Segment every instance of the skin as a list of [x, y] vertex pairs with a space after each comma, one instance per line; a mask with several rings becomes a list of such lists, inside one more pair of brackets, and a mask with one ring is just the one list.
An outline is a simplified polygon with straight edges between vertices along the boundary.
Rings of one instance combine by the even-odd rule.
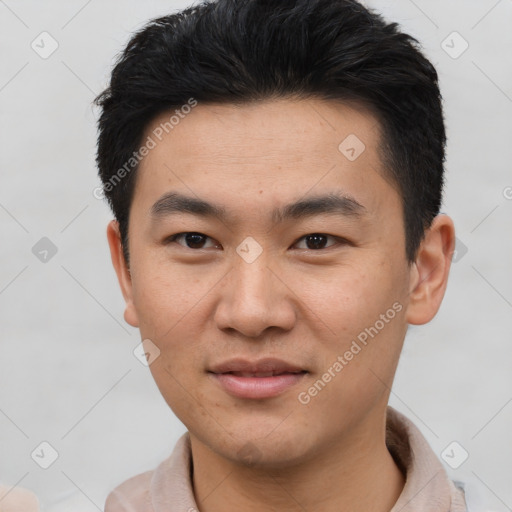
[[[125, 320], [159, 348], [160, 354], [149, 367], [165, 400], [191, 434], [194, 491], [200, 512], [280, 510], [350, 511], [389, 512], [403, 490], [404, 478], [385, 446], [385, 415], [389, 394], [408, 324], [423, 324], [435, 317], [445, 292], [455, 240], [453, 221], [446, 215], [438, 215], [425, 235], [414, 264], [407, 263], [401, 197], [384, 171], [379, 155], [380, 127], [374, 116], [363, 108], [314, 99], [281, 99], [246, 105], [199, 105], [145, 157], [139, 168], [129, 223], [130, 270], [123, 257], [117, 222], [110, 222], [107, 232], [113, 262], [126, 303]], [[226, 393], [206, 372], [212, 365], [237, 356], [252, 360], [275, 356], [309, 371], [301, 383], [278, 396], [260, 400], [236, 398]], [[334, 191], [350, 195], [364, 206], [364, 215], [323, 214], [304, 219], [275, 223], [269, 212], [304, 197]], [[403, 309], [307, 404], [298, 402], [298, 394], [312, 386], [350, 346], [360, 332], [371, 326], [397, 301]], [[233, 217], [223, 222], [186, 213], [153, 218], [150, 208], [164, 193], [174, 191], [224, 206]], [[263, 251], [256, 260], [248, 264], [235, 250], [248, 235], [257, 240]], [[365, 150], [351, 162], [337, 148], [350, 133], [365, 143]], [[168, 236], [187, 231], [206, 235], [193, 249], [184, 237], [166, 243]], [[317, 233], [329, 235], [318, 248], [304, 236]], [[170, 115], [165, 114], [150, 123], [146, 136]], [[242, 455], [252, 446], [255, 461], [248, 463]]]

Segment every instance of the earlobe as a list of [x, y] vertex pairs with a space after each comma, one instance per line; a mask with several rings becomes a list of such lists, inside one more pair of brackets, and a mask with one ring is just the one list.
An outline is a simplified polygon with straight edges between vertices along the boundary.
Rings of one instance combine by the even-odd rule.
[[411, 282], [410, 298], [406, 316], [407, 322], [411, 324], [424, 324], [432, 320], [438, 311], [445, 293], [455, 244], [455, 231], [452, 219], [446, 215], [442, 214], [435, 217], [429, 229], [425, 232], [425, 236], [419, 248], [415, 262], [411, 265], [410, 284]]
[[125, 260], [123, 251], [119, 229], [119, 225], [117, 221], [112, 220], [107, 227], [107, 237], [111, 254], [111, 258], [126, 305], [124, 314], [124, 318], [127, 323], [134, 327], [138, 327], [138, 319], [135, 307], [133, 302], [132, 283], [130, 272]]

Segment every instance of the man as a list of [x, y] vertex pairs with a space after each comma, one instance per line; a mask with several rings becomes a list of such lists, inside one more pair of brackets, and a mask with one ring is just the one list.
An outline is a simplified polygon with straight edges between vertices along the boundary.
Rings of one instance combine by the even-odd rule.
[[408, 324], [426, 324], [436, 315], [445, 292], [455, 240], [453, 221], [441, 213], [445, 132], [436, 71], [419, 50], [415, 40], [353, 0], [217, 0], [153, 21], [132, 38], [113, 70], [110, 86], [96, 100], [101, 109], [97, 160], [104, 190], [115, 215], [107, 230], [112, 259], [126, 303], [125, 321], [139, 329], [152, 375], [169, 406], [188, 429], [168, 459], [157, 468], [120, 484], [107, 498], [106, 511], [296, 511], [466, 511], [464, 491], [449, 480], [440, 462], [416, 427], [387, 403]]

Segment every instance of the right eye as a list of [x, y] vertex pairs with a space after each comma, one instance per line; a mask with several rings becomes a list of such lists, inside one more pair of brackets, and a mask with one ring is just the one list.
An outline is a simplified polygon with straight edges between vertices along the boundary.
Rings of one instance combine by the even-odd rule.
[[[165, 243], [168, 244], [176, 242], [176, 243], [190, 249], [204, 249], [204, 241], [208, 239], [214, 241], [209, 237], [201, 233], [195, 232], [182, 232], [170, 236], [166, 238]], [[184, 239], [186, 246], [176, 241]], [[212, 247], [219, 247], [219, 244], [215, 245]]]

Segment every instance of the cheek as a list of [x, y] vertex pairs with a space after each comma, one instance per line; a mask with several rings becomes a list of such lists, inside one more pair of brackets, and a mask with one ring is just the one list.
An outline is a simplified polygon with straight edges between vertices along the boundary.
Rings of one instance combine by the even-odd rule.
[[134, 304], [138, 314], [140, 331], [142, 339], [150, 339], [160, 350], [159, 358], [151, 366], [151, 370], [158, 384], [165, 382], [179, 395], [180, 384], [193, 377], [192, 368], [196, 371], [202, 363], [203, 351], [200, 346], [200, 340], [205, 338], [201, 333], [204, 328], [204, 317], [208, 301], [208, 293], [218, 280], [218, 276], [214, 275], [201, 276], [198, 267], [179, 265], [149, 257], [142, 262], [138, 262], [138, 273], [133, 276], [133, 290]]
[[214, 286], [215, 282], [214, 276], [202, 278], [198, 267], [173, 264], [154, 257], [149, 257], [137, 263], [137, 273], [132, 276], [134, 304], [139, 317], [141, 334], [147, 337], [154, 337], [158, 339], [167, 339], [172, 331], [179, 330], [182, 324], [189, 322], [189, 315], [193, 314], [200, 305], [208, 290]]
[[[366, 388], [371, 396], [371, 387], [378, 393], [384, 385], [378, 379], [388, 382], [394, 372], [406, 331], [404, 297], [404, 280], [397, 268], [393, 268], [382, 259], [371, 264], [347, 267], [332, 273], [330, 278], [321, 283], [312, 278], [305, 282], [305, 294], [312, 299], [308, 305], [318, 316], [317, 323], [327, 325], [326, 335], [316, 340], [322, 346], [321, 371], [336, 373], [336, 378], [331, 379], [337, 383], [328, 387], [341, 389], [359, 394]], [[324, 374], [327, 381], [330, 376]]]
[[332, 333], [344, 339], [350, 336], [355, 336], [366, 327], [372, 325], [379, 319], [379, 315], [386, 312], [400, 296], [399, 290], [403, 286], [395, 281], [395, 272], [383, 260], [364, 263], [362, 259], [360, 263], [336, 267], [328, 272], [310, 272], [301, 277], [300, 294], [307, 306], [317, 315], [318, 321], [324, 322]]
[[205, 409], [201, 405], [207, 403], [198, 394], [194, 381], [190, 379], [187, 373], [187, 367], [182, 364], [176, 367], [172, 357], [173, 353], [172, 348], [166, 352], [162, 352], [159, 358], [150, 365], [150, 370], [154, 380], [162, 396], [175, 415], [186, 425], [198, 421], [201, 416], [205, 414]]

